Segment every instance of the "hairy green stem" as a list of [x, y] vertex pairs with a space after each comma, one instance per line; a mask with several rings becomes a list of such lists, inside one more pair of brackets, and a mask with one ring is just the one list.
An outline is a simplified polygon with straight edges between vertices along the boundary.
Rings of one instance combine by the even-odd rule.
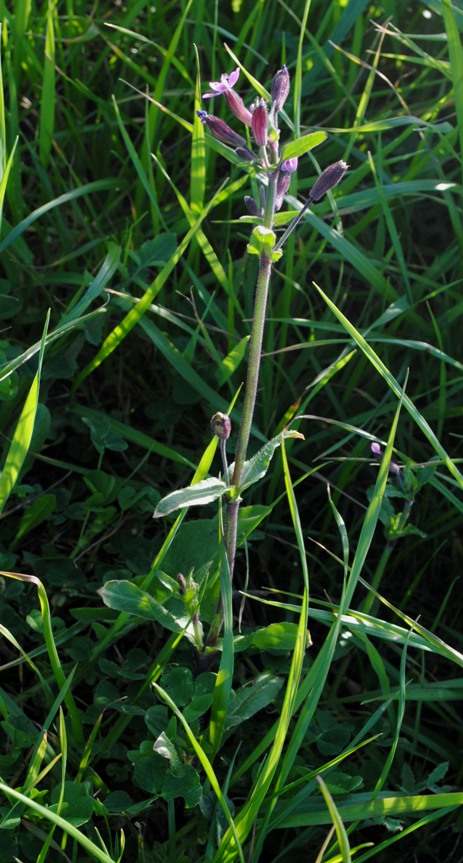
[[[272, 266], [272, 262], [266, 253], [262, 252], [259, 258], [259, 266], [256, 287], [255, 299], [243, 409], [237, 444], [232, 484], [239, 493], [243, 478], [243, 472], [251, 430], [255, 407], [259, 379], [262, 348], [268, 297]], [[231, 576], [233, 576], [237, 542], [237, 529], [240, 497], [227, 502], [226, 547]], [[264, 227], [271, 229], [273, 226], [277, 172], [273, 172], [269, 177], [264, 218]]]

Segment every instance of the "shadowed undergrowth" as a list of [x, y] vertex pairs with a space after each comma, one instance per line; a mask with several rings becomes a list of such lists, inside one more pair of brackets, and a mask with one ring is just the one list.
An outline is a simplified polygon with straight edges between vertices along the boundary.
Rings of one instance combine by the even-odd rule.
[[[463, 15], [449, 0], [409, 7], [393, 2], [217, 4], [193, 0], [176, 4], [28, 4], [18, 1], [1, 10], [0, 149], [0, 414], [3, 450], [0, 483], [1, 643], [0, 861], [254, 861], [379, 861], [455, 861], [461, 859], [461, 702], [463, 692], [459, 577], [462, 563], [462, 258]], [[288, 426], [304, 435], [279, 447], [241, 505], [233, 584], [221, 538], [223, 511], [216, 502], [151, 519], [162, 497], [224, 471], [209, 421], [217, 411], [231, 414], [230, 462], [233, 458], [242, 406], [257, 265], [246, 249], [253, 225], [242, 198], [259, 196], [257, 174], [205, 133], [195, 114], [208, 84], [238, 66], [242, 67], [238, 89], [246, 105], [269, 89], [276, 71], [287, 64], [292, 88], [279, 125], [284, 143], [322, 129], [328, 139], [299, 159], [276, 230], [296, 214], [323, 167], [343, 159], [351, 166], [341, 184], [307, 213], [273, 271], [249, 456]], [[220, 594], [225, 620], [216, 651], [198, 650], [210, 631]], [[225, 100], [218, 98], [212, 112], [233, 125]]]

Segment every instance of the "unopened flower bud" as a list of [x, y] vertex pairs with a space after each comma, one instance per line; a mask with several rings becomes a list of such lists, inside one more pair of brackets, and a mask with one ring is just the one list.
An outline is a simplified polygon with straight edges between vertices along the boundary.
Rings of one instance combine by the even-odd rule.
[[[376, 442], [371, 442], [371, 451], [377, 460], [381, 461], [383, 456], [383, 452], [381, 446]], [[397, 476], [400, 480], [401, 474], [401, 469], [399, 465], [395, 462], [391, 460], [389, 466], [389, 471], [392, 475]]]
[[239, 157], [245, 161], [253, 162], [257, 158], [255, 154], [246, 146], [240, 147], [235, 148], [235, 152]]
[[253, 135], [257, 145], [264, 148], [267, 144], [268, 136], [268, 115], [267, 106], [264, 100], [260, 99], [252, 114], [251, 124]]
[[213, 433], [221, 440], [226, 440], [229, 438], [231, 431], [231, 421], [228, 415], [218, 411], [211, 419], [210, 423]]
[[281, 110], [288, 96], [290, 87], [290, 80], [288, 71], [286, 66], [284, 65], [276, 74], [272, 84], [271, 92], [272, 106], [272, 112], [276, 114]]
[[254, 216], [258, 216], [258, 217], [262, 216], [262, 211], [254, 199], [250, 196], [246, 195], [244, 199], [245, 204], [250, 214]]
[[328, 166], [322, 173], [311, 190], [310, 191], [310, 196], [313, 201], [318, 201], [331, 189], [341, 181], [349, 166], [342, 160], [341, 160]]
[[227, 102], [230, 109], [240, 121], [250, 127], [252, 116], [250, 111], [246, 108], [242, 99], [233, 89], [228, 89], [224, 94]]
[[284, 198], [289, 188], [291, 181], [291, 174], [287, 172], [280, 171], [278, 175], [276, 186], [275, 203], [275, 210], [278, 211], [280, 210], [284, 200]]
[[246, 144], [245, 138], [238, 134], [222, 120], [201, 110], [202, 111], [197, 111], [197, 114], [203, 124], [207, 125], [214, 137], [220, 141], [233, 147], [240, 147]]
[[184, 576], [180, 571], [177, 575], [177, 580], [179, 587], [179, 593], [182, 595], [186, 592], [187, 586], [186, 580]]

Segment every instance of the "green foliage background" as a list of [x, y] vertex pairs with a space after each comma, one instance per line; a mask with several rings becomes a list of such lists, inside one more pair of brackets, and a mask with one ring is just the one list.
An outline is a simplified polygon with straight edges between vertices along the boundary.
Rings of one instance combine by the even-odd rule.
[[[0, 131], [0, 424], [3, 450], [0, 482], [1, 646], [0, 860], [224, 861], [379, 860], [458, 861], [461, 857], [461, 677], [462, 455], [462, 275], [463, 11], [449, 0], [422, 2], [262, 2], [94, 3], [19, 0], [1, 4]], [[310, 212], [274, 270], [252, 452], [291, 422], [306, 438], [288, 441], [262, 481], [246, 493], [240, 525], [241, 549], [219, 652], [209, 660], [197, 656], [188, 602], [197, 601], [206, 636], [225, 574], [216, 506], [151, 520], [160, 497], [222, 468], [208, 427], [212, 413], [232, 409], [231, 461], [239, 415], [257, 265], [245, 252], [251, 228], [245, 219], [244, 194], [258, 194], [256, 178], [208, 137], [194, 115], [207, 84], [237, 65], [244, 66], [237, 88], [248, 105], [259, 86], [269, 90], [276, 70], [287, 63], [292, 83], [283, 135], [288, 141], [319, 128], [328, 132], [327, 142], [301, 159], [285, 207], [295, 212], [323, 167], [342, 158], [351, 168], [336, 192]], [[372, 440], [387, 450], [382, 472], [369, 451]], [[219, 98], [206, 107], [238, 128]], [[402, 484], [386, 473], [389, 459], [402, 466]], [[178, 591], [177, 573], [191, 576], [186, 597]], [[307, 625], [313, 646], [300, 648]]]

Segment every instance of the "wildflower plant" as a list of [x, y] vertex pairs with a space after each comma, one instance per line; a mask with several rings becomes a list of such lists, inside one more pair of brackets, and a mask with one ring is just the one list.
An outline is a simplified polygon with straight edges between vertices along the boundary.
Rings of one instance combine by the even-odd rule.
[[282, 146], [280, 140], [280, 115], [290, 91], [290, 77], [286, 66], [282, 66], [273, 79], [270, 103], [258, 95], [248, 109], [235, 89], [240, 73], [239, 67], [229, 74], [223, 74], [218, 82], [210, 82], [210, 89], [202, 98], [207, 99], [223, 95], [233, 115], [244, 127], [241, 134], [220, 118], [201, 109], [196, 113], [214, 138], [233, 150], [247, 169], [255, 171], [260, 187], [260, 201], [246, 194], [244, 202], [255, 223], [247, 248], [249, 254], [258, 256], [258, 268], [245, 392], [234, 463], [227, 467], [226, 444], [231, 432], [231, 421], [225, 414], [215, 414], [211, 421], [213, 430], [220, 440], [223, 469], [222, 478], [204, 480], [191, 487], [176, 491], [163, 498], [153, 514], [158, 517], [190, 505], [208, 503], [223, 497], [225, 501], [225, 545], [230, 576], [233, 577], [238, 535], [238, 515], [243, 492], [265, 474], [274, 451], [288, 437], [304, 437], [298, 432], [286, 429], [266, 444], [255, 456], [246, 460], [257, 395], [268, 296], [272, 270], [282, 256], [285, 242], [313, 203], [317, 202], [341, 180], [348, 167], [342, 160], [328, 166], [317, 179], [304, 206], [278, 239], [275, 229], [275, 215], [281, 208], [290, 185], [292, 175], [297, 171], [299, 158], [326, 139], [325, 132], [313, 132]]

